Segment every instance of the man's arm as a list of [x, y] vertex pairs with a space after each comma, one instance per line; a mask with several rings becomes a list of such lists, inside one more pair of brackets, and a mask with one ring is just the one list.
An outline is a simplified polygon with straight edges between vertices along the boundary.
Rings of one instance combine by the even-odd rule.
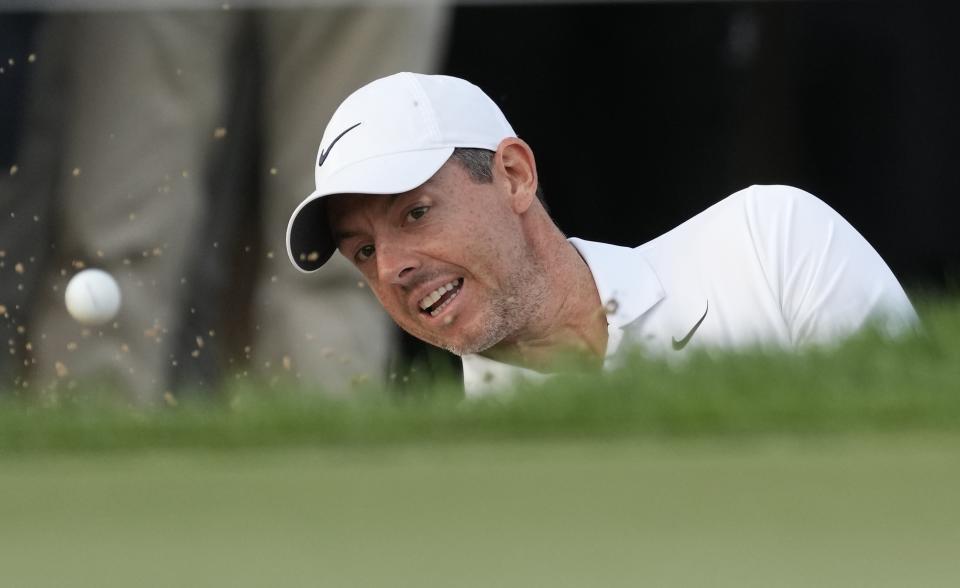
[[866, 240], [839, 214], [819, 199], [801, 190], [786, 186], [754, 186], [747, 190], [745, 205], [749, 229], [768, 282], [779, 302], [794, 345], [834, 341], [851, 333], [870, 321], [876, 321], [879, 327], [891, 333], [901, 332], [916, 323], [917, 316], [903, 289], [885, 262]]

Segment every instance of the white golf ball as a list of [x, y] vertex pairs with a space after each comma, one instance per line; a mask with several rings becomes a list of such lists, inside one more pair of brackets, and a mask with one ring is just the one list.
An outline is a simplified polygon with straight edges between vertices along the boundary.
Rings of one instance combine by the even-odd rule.
[[68, 312], [75, 319], [82, 324], [90, 326], [99, 326], [111, 321], [116, 315], [119, 309], [121, 301], [121, 294], [118, 284], [110, 274], [100, 269], [85, 269], [74, 276], [68, 284], [65, 293], [65, 301]]

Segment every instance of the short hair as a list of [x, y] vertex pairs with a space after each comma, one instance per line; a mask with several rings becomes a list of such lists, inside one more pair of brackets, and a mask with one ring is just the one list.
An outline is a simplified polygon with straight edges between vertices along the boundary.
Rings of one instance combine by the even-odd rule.
[[[450, 158], [456, 160], [468, 173], [475, 183], [487, 184], [493, 182], [492, 167], [495, 152], [487, 149], [477, 148], [455, 148]], [[546, 203], [542, 187], [538, 179], [536, 190], [536, 196], [545, 210], [549, 213], [549, 209]]]

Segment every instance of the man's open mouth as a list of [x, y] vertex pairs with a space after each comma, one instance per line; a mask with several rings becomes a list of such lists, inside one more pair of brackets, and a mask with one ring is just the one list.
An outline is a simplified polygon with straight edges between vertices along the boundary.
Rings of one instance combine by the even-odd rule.
[[458, 295], [463, 284], [463, 278], [458, 278], [441, 286], [421, 299], [418, 304], [422, 312], [431, 316], [436, 317]]

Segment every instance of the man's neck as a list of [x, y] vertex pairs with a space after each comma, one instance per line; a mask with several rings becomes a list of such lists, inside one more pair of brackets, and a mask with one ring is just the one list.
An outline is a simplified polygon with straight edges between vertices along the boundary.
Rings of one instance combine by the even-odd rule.
[[481, 354], [492, 359], [544, 372], [563, 371], [572, 367], [585, 367], [598, 369], [602, 366], [607, 344], [607, 322], [595, 281], [589, 267], [574, 246], [558, 230], [539, 249], [551, 253], [543, 257], [547, 283], [547, 300], [542, 309], [522, 330]]

